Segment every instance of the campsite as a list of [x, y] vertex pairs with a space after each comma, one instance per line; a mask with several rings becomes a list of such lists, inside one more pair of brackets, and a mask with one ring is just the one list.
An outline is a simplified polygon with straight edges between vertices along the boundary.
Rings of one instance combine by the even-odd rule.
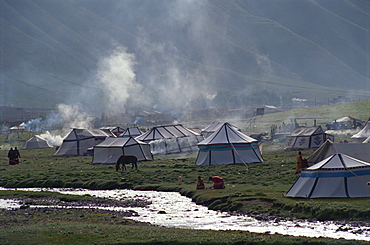
[[[106, 189], [126, 189], [168, 191], [174, 191], [191, 198], [195, 202], [206, 206], [210, 209], [228, 212], [239, 212], [248, 214], [261, 219], [284, 218], [289, 218], [327, 220], [335, 220], [349, 222], [364, 222], [358, 224], [365, 224], [369, 221], [370, 207], [368, 197], [346, 198], [289, 198], [284, 196], [299, 177], [295, 172], [296, 165], [295, 160], [296, 150], [284, 150], [285, 141], [265, 141], [262, 145], [262, 155], [263, 161], [239, 162], [231, 164], [219, 165], [195, 165], [198, 151], [173, 154], [155, 154], [152, 159], [139, 162], [139, 171], [129, 169], [125, 172], [117, 172], [113, 163], [93, 163], [94, 157], [90, 155], [55, 157], [56, 148], [25, 149], [21, 151], [22, 158], [20, 164], [12, 166], [7, 165], [6, 160], [2, 160], [0, 186], [12, 188], [31, 187], [54, 188], [61, 187], [65, 188]], [[195, 190], [196, 181], [198, 176], [202, 176], [205, 180], [206, 188], [212, 185], [206, 178], [216, 175], [223, 176], [227, 188], [220, 190]], [[284, 113], [259, 117], [260, 125], [270, 125], [274, 122], [278, 122], [285, 114]], [[29, 133], [6, 140], [6, 135], [2, 134], [1, 141], [20, 146], [28, 139]], [[318, 148], [302, 150], [303, 155], [308, 159]], [[350, 140], [351, 135], [336, 135], [335, 142], [343, 140]], [[324, 123], [326, 119], [320, 119], [321, 110], [327, 111], [328, 107], [316, 108], [317, 118]], [[299, 119], [299, 113], [306, 114], [308, 109], [312, 114], [312, 108], [293, 111]], [[275, 235], [268, 235], [268, 239], [281, 241], [281, 236]], [[233, 127], [228, 127], [226, 131], [230, 130], [237, 135], [242, 134]], [[1, 150], [1, 160], [6, 158], [7, 151]], [[353, 115], [353, 105], [340, 105], [341, 108], [351, 108]], [[116, 146], [122, 150], [125, 145], [120, 143]], [[140, 144], [133, 142], [136, 149], [140, 149]], [[362, 186], [366, 188], [366, 182], [360, 180]], [[182, 185], [178, 184], [179, 175], [182, 179]], [[25, 205], [25, 212], [37, 212], [29, 210]], [[283, 237], [289, 240], [286, 244], [291, 244], [293, 240]], [[330, 243], [331, 239], [325, 240], [324, 244]], [[52, 222], [48, 218], [44, 217], [46, 222]], [[311, 237], [310, 241], [317, 241]], [[150, 226], [149, 230], [156, 229]], [[225, 131], [220, 127], [220, 132]], [[112, 141], [113, 146], [117, 142]], [[16, 195], [8, 193], [4, 195]], [[344, 240], [340, 242], [351, 242]]]

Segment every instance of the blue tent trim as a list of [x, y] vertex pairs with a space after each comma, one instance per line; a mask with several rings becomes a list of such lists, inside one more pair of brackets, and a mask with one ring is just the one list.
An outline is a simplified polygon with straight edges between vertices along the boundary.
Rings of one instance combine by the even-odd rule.
[[368, 169], [364, 170], [350, 171], [349, 170], [338, 172], [302, 172], [300, 175], [300, 177], [313, 178], [321, 178], [340, 177], [353, 177], [357, 176], [370, 175], [370, 169]]
[[241, 150], [252, 149], [250, 148], [257, 150], [255, 149], [259, 149], [259, 148], [258, 144], [253, 144], [247, 143], [249, 144], [230, 144], [214, 145], [198, 146], [200, 151], [204, 152], [213, 151], [229, 151], [230, 149]]

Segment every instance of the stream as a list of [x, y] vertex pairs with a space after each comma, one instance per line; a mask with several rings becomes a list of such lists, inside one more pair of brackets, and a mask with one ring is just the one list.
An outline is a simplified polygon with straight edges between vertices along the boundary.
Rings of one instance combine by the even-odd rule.
[[[234, 215], [224, 212], [213, 211], [204, 206], [198, 205], [192, 202], [190, 198], [185, 197], [176, 192], [137, 191], [133, 190], [95, 190], [77, 189], [43, 188], [44, 191], [54, 191], [66, 194], [83, 195], [88, 194], [92, 196], [119, 200], [127, 198], [134, 199], [142, 199], [152, 202], [147, 208], [137, 207], [85, 207], [81, 206], [80, 208], [97, 208], [120, 211], [127, 211], [131, 210], [136, 212], [140, 215], [128, 218], [135, 220], [161, 226], [181, 228], [218, 230], [240, 230], [253, 232], [289, 235], [295, 236], [320, 237], [352, 239], [370, 241], [370, 227], [359, 226], [355, 227], [344, 223], [340, 224], [331, 221], [321, 222], [317, 221], [313, 222], [298, 220], [279, 220], [263, 221], [244, 215]], [[19, 208], [21, 205], [16, 200], [8, 199], [0, 199], [0, 208], [12, 209]], [[37, 191], [41, 191], [41, 188], [19, 188], [16, 190]], [[36, 206], [31, 205], [31, 207], [40, 207]], [[2, 190], [7, 190], [4, 188], [0, 188]]]

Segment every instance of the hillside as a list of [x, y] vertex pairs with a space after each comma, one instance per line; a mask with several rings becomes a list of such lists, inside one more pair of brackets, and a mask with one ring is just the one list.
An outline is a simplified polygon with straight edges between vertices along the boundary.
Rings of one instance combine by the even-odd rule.
[[[122, 1], [78, 0], [61, 1], [55, 0], [0, 0], [0, 104], [22, 107], [55, 108], [58, 103], [80, 104], [88, 111], [100, 112], [107, 111], [114, 113], [132, 107], [173, 111], [211, 107], [220, 102], [221, 95], [228, 94], [229, 98], [243, 95], [244, 100], [238, 104], [254, 102], [245, 99], [261, 91], [271, 93], [281, 101], [295, 97], [325, 101], [340, 96], [356, 99], [366, 99], [370, 97], [369, 31], [370, 2], [365, 0], [274, 1], [262, 0], [170, 1], [157, 0], [145, 1], [126, 0]], [[275, 100], [267, 103], [283, 103]]]
[[[316, 120], [316, 124], [322, 126], [325, 131], [326, 129], [326, 124], [330, 123], [334, 120], [343, 117], [350, 116], [362, 120], [366, 122], [370, 117], [370, 99], [358, 101], [340, 104], [326, 106], [305, 108], [294, 109], [281, 112], [268, 114], [261, 116], [257, 116], [255, 122], [253, 123], [254, 127], [247, 127], [251, 125], [249, 125], [244, 121], [240, 122], [235, 122], [239, 126], [243, 128], [244, 127], [248, 133], [260, 133], [264, 131], [269, 132], [271, 125], [280, 125], [284, 122], [285, 123], [290, 123], [292, 119], [297, 119], [298, 124], [303, 125], [314, 125], [314, 120]], [[248, 117], [247, 122], [251, 119]]]

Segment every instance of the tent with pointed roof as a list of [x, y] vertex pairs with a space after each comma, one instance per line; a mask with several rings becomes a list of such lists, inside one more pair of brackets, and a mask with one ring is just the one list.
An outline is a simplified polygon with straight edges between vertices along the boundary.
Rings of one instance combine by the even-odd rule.
[[119, 136], [124, 137], [137, 137], [143, 134], [144, 132], [137, 127], [130, 127], [132, 128], [128, 128]]
[[228, 123], [224, 123], [219, 129], [198, 144], [199, 150], [198, 155], [196, 161], [196, 165], [220, 165], [229, 164], [242, 163], [246, 164], [256, 162], [263, 162], [263, 161], [259, 147], [258, 141], [236, 130], [233, 126]]
[[310, 156], [307, 160], [312, 163], [316, 163], [323, 160], [328, 157], [336, 153], [342, 153], [363, 161], [370, 162], [370, 144], [358, 143], [334, 143], [328, 139]]
[[93, 159], [93, 163], [116, 163], [118, 159], [121, 155], [133, 155], [137, 157], [138, 161], [148, 161], [153, 160], [152, 155], [150, 151], [150, 144], [142, 142], [132, 137], [119, 137], [115, 138], [109, 137], [104, 141], [94, 147]]
[[333, 123], [327, 125], [328, 130], [335, 129], [333, 130], [344, 129], [350, 129], [359, 127], [363, 127], [364, 123], [362, 120], [354, 118], [350, 116], [344, 116], [346, 117], [342, 117], [331, 122]]
[[320, 198], [341, 198], [345, 197], [349, 198], [358, 197], [370, 197], [370, 186], [366, 184], [370, 181], [370, 163], [356, 159], [345, 154], [337, 153], [302, 171], [302, 172], [297, 180], [286, 194], [286, 197]]
[[125, 130], [119, 126], [108, 126], [106, 127], [102, 127], [99, 129], [103, 130], [107, 130], [112, 133], [116, 136], [120, 136], [123, 132], [124, 133]]
[[72, 129], [68, 135], [63, 139], [63, 143], [58, 149], [54, 156], [79, 156], [86, 155], [89, 149], [102, 142], [108, 137], [115, 137], [114, 134], [108, 131], [99, 129]]
[[[220, 122], [214, 122], [212, 123], [208, 126], [205, 128], [201, 130], [201, 134], [206, 138], [210, 135], [216, 131], [221, 127], [222, 127], [224, 123]], [[233, 127], [238, 131], [242, 131], [240, 129], [235, 126], [230, 124]]]
[[291, 135], [286, 136], [286, 140], [285, 149], [290, 150], [297, 150], [302, 149], [317, 148], [321, 146], [327, 139], [334, 141], [334, 136], [329, 134], [326, 134], [323, 130], [321, 126], [301, 126], [297, 128], [290, 134]]
[[362, 129], [361, 131], [360, 131], [356, 134], [352, 136], [351, 135], [351, 139], [353, 139], [357, 142], [362, 142], [366, 140], [370, 135], [370, 120], [368, 120], [366, 124]]
[[48, 142], [47, 140], [38, 135], [35, 135], [25, 142], [22, 149], [33, 149], [46, 148], [50, 148], [52, 147]]
[[197, 143], [203, 140], [203, 136], [185, 127], [180, 124], [176, 125], [172, 125], [153, 127], [151, 130], [135, 138], [141, 141], [149, 143], [151, 147], [152, 154], [168, 154], [188, 152], [195, 151], [197, 150]]

